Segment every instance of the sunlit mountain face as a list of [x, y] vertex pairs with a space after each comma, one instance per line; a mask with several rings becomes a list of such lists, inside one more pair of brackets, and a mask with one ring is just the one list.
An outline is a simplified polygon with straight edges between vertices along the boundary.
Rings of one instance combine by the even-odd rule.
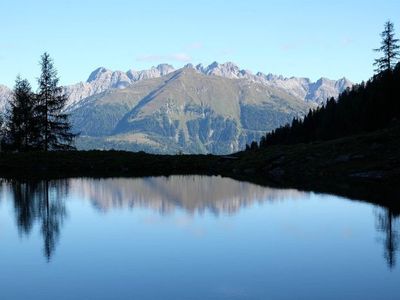
[[[307, 78], [291, 77], [290, 78], [259, 72], [255, 74], [247, 70], [241, 69], [232, 62], [220, 63], [215, 62], [207, 66], [189, 64], [179, 70], [168, 64], [162, 64], [147, 70], [112, 71], [102, 67], [93, 71], [86, 81], [63, 87], [63, 90], [68, 97], [64, 110], [70, 114], [70, 119], [74, 131], [80, 133], [77, 143], [78, 149], [114, 149], [175, 154], [180, 151], [186, 153], [203, 153], [226, 154], [244, 149], [245, 145], [261, 138], [267, 132], [292, 121], [294, 117], [302, 118], [310, 109], [324, 103], [329, 97], [336, 97], [353, 83], [345, 78], [334, 80], [322, 78], [314, 82]], [[12, 93], [10, 89], [0, 85], [0, 112], [4, 112]]]

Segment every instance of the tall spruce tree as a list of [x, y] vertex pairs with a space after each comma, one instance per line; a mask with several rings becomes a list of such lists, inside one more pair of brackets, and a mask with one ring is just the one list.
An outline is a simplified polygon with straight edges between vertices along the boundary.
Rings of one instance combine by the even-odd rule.
[[38, 135], [36, 118], [35, 117], [35, 96], [32, 91], [30, 83], [26, 79], [22, 79], [19, 75], [16, 79], [12, 97], [9, 102], [6, 130], [6, 142], [11, 149], [21, 151], [31, 150], [35, 148]]
[[382, 57], [375, 59], [374, 66], [376, 66], [375, 72], [380, 73], [384, 71], [391, 70], [395, 67], [396, 63], [400, 56], [400, 52], [399, 39], [395, 39], [394, 25], [391, 21], [387, 21], [384, 26], [384, 30], [381, 34], [382, 41], [381, 42], [381, 46], [373, 51], [384, 53]]
[[74, 149], [73, 143], [76, 135], [71, 132], [71, 126], [68, 119], [68, 114], [63, 113], [63, 109], [68, 98], [61, 87], [58, 85], [59, 79], [57, 76], [57, 72], [48, 53], [44, 53], [41, 57], [40, 65], [41, 67], [41, 75], [38, 80], [38, 91], [37, 96], [38, 102], [36, 110], [40, 121], [40, 131], [41, 137], [40, 144], [40, 148], [45, 151], [52, 150], [69, 150]]

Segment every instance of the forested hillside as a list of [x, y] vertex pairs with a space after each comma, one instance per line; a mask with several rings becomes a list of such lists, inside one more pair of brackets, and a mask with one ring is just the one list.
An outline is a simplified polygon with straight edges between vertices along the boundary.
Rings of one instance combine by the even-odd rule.
[[400, 50], [399, 40], [395, 38], [394, 25], [388, 20], [381, 35], [382, 39], [380, 48], [374, 50], [382, 53], [382, 57], [376, 58], [374, 64], [376, 73], [370, 80], [347, 89], [339, 95], [338, 99], [330, 98], [324, 106], [315, 109], [311, 109], [304, 119], [294, 118], [292, 122], [269, 133], [261, 139], [260, 143], [254, 142], [247, 149], [265, 148], [270, 145], [305, 143], [316, 141], [329, 140], [386, 128], [399, 123], [400, 113], [400, 64], [398, 60], [400, 56]]
[[393, 71], [385, 71], [375, 76], [366, 83], [356, 85], [342, 93], [336, 101], [333, 97], [323, 106], [310, 111], [303, 120], [295, 118], [291, 124], [279, 128], [266, 135], [260, 142], [260, 147], [276, 144], [291, 144], [303, 142], [308, 142], [320, 140], [328, 140], [364, 132], [368, 132], [386, 127], [399, 121], [400, 113], [400, 64], [398, 64]]

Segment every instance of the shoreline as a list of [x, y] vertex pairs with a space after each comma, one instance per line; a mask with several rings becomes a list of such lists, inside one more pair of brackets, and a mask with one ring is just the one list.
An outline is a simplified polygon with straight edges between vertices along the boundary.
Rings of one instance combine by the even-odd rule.
[[400, 211], [400, 127], [394, 127], [374, 132], [328, 141], [306, 144], [272, 146], [266, 149], [235, 153], [230, 155], [160, 155], [141, 152], [107, 151], [30, 152], [24, 153], [0, 153], [0, 178], [11, 179], [32, 180], [83, 177], [103, 178], [110, 177], [135, 177], [185, 175], [217, 175], [278, 188], [294, 188], [302, 190], [334, 194], [390, 207]]

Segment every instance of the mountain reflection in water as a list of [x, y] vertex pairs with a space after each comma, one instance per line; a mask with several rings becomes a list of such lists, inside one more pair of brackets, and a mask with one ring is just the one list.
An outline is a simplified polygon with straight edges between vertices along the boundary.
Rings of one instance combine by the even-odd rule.
[[179, 207], [190, 213], [200, 213], [208, 211], [216, 215], [223, 213], [234, 214], [241, 208], [256, 203], [280, 201], [287, 199], [306, 199], [310, 193], [301, 192], [291, 189], [275, 189], [217, 176], [171, 176], [169, 177], [153, 177], [133, 179], [126, 178], [122, 179], [73, 179], [69, 181], [71, 192], [85, 199], [90, 199], [94, 206], [103, 211], [115, 208], [128, 208], [141, 207], [154, 209], [163, 214], [170, 213]]
[[[0, 193], [1, 199], [12, 199], [14, 208], [15, 219], [20, 235], [30, 235], [35, 224], [39, 224], [43, 245], [43, 255], [50, 261], [60, 238], [61, 230], [64, 222], [68, 216], [66, 205], [67, 199], [76, 198], [91, 202], [96, 209], [102, 212], [107, 212], [112, 209], [125, 209], [144, 208], [156, 211], [162, 215], [170, 214], [179, 209], [188, 214], [199, 214], [210, 213], [216, 216], [223, 214], [233, 215], [239, 213], [240, 209], [259, 203], [272, 203], [288, 200], [305, 201], [310, 197], [311, 193], [288, 189], [279, 189], [264, 187], [253, 184], [215, 176], [172, 176], [166, 177], [131, 178], [109, 179], [92, 179], [84, 178], [44, 181], [35, 181], [24, 182], [13, 180], [2, 181]], [[375, 221], [380, 241], [384, 247], [384, 257], [390, 269], [394, 268], [396, 264], [396, 255], [399, 250], [399, 218], [389, 209], [375, 206], [374, 213]]]

